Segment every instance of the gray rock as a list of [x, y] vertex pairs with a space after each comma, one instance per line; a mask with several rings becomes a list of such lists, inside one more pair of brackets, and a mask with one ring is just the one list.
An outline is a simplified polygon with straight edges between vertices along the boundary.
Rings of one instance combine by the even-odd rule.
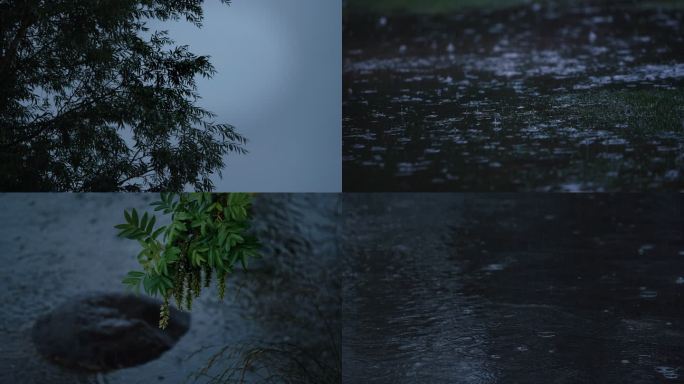
[[190, 322], [190, 315], [172, 308], [169, 326], [164, 330], [158, 329], [159, 309], [162, 302], [146, 297], [127, 294], [88, 294], [74, 299], [61, 305], [51, 312], [38, 319], [34, 325], [32, 334], [34, 342], [39, 352], [50, 361], [75, 369], [94, 371], [105, 371], [138, 365], [153, 360], [172, 347], [187, 332]]

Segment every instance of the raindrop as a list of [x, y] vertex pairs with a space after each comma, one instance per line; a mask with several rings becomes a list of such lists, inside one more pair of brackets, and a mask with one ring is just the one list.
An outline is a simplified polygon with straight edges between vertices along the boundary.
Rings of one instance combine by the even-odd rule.
[[597, 35], [592, 31], [591, 30], [588, 36], [588, 39], [591, 44], [592, 44], [596, 41], [597, 37]]
[[494, 263], [496, 264], [491, 264], [484, 267], [482, 270], [487, 271], [500, 271], [504, 269], [504, 265], [500, 263]]
[[644, 288], [646, 287], [642, 287], [641, 291], [639, 295], [641, 298], [646, 299], [653, 299], [657, 297], [658, 296], [658, 292], [654, 290], [649, 290]]
[[667, 171], [664, 176], [665, 179], [669, 181], [675, 181], [679, 179], [680, 178], [680, 174], [679, 170], [673, 169], [668, 171]]
[[655, 367], [655, 371], [660, 374], [665, 378], [671, 380], [677, 379], [679, 378], [678, 369], [677, 369], [670, 367], [662, 366], [658, 366], [660, 367]]
[[546, 331], [542, 331], [537, 333], [538, 336], [544, 338], [552, 338], [556, 336], [555, 332]]
[[641, 246], [638, 251], [639, 255], [643, 255], [648, 252], [654, 249], [655, 247], [654, 245], [650, 244], [645, 244]]
[[500, 122], [501, 115], [498, 113], [496, 113], [494, 114], [493, 125], [499, 127], [497, 126], [501, 125], [501, 120]]

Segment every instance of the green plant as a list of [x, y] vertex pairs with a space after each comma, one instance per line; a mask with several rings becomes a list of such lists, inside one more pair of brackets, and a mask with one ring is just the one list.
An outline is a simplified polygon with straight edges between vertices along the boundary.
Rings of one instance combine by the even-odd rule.
[[255, 237], [246, 233], [249, 228], [251, 195], [242, 193], [226, 193], [222, 194], [200, 193], [172, 194], [162, 192], [161, 200], [153, 203], [155, 210], [171, 216], [171, 223], [155, 228], [156, 217], [146, 212], [140, 216], [135, 209], [124, 211], [126, 223], [115, 226], [119, 231], [119, 236], [138, 241], [142, 248], [137, 257], [143, 271], [130, 271], [123, 280], [124, 284], [139, 293], [141, 284], [146, 293], [153, 296], [160, 295], [163, 299], [159, 325], [163, 330], [169, 323], [169, 300], [173, 296], [179, 309], [191, 310], [193, 298], [199, 297], [202, 286], [209, 288], [212, 276], [216, 276], [219, 298], [224, 298], [226, 276], [234, 271], [235, 266], [240, 263], [246, 270], [249, 258], [258, 257], [260, 245]]

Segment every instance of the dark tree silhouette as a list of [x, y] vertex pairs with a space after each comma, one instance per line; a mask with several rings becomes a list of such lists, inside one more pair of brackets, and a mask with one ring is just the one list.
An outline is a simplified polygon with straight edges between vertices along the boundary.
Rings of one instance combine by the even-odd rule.
[[0, 0], [0, 189], [7, 191], [90, 191], [151, 190], [180, 191], [188, 184], [199, 190], [210, 190], [214, 188], [209, 177], [224, 167], [224, 154], [244, 152], [245, 139], [231, 125], [214, 123], [214, 114], [197, 106], [196, 76], [211, 77], [215, 71], [207, 56], [193, 55], [187, 46], [176, 46], [165, 31], [150, 31], [146, 25], [151, 20], [185, 20], [201, 28], [203, 0]]

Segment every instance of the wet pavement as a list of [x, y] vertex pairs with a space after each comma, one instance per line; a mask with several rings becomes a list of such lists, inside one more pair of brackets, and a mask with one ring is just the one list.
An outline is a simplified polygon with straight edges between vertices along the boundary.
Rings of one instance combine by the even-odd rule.
[[557, 383], [684, 383], [684, 198], [672, 195], [547, 195], [369, 194], [344, 196], [343, 206], [342, 249], [346, 256], [343, 283], [343, 382], [390, 383], [507, 383], [520, 382]]
[[684, 10], [673, 7], [643, 6], [644, 2], [594, 2], [532, 2], [525, 6], [493, 11], [475, 10], [445, 15], [385, 15], [348, 12], [344, 21], [343, 175], [345, 191], [609, 191], [684, 190], [684, 36]]
[[124, 292], [124, 287], [120, 281], [128, 271], [137, 267], [138, 246], [135, 242], [118, 238], [113, 226], [122, 222], [124, 209], [146, 209], [158, 195], [100, 194], [75, 195], [67, 194], [0, 194], [0, 260], [4, 266], [0, 271], [2, 313], [0, 317], [0, 383], [184, 383], [273, 382], [339, 383], [340, 365], [340, 271], [336, 240], [338, 197], [334, 195], [257, 195], [254, 207], [254, 230], [265, 245], [264, 258], [253, 263], [248, 273], [239, 272], [228, 278], [226, 299], [220, 303], [214, 288], [204, 292], [193, 305], [190, 328], [171, 349], [156, 359], [142, 365], [105, 373], [91, 374], [70, 370], [52, 364], [40, 356], [31, 338], [32, 327], [37, 319], [68, 301], [85, 293], [98, 292]]

